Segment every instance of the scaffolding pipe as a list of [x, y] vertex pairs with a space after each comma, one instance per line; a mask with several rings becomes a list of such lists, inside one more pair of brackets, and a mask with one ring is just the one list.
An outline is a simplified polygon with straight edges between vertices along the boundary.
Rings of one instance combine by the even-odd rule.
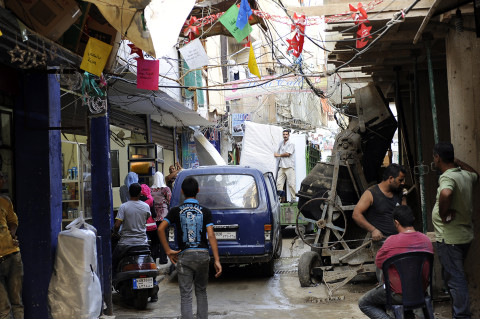
[[417, 57], [415, 57], [414, 76], [414, 95], [415, 123], [417, 139], [417, 148], [418, 170], [419, 177], [420, 191], [421, 207], [422, 217], [423, 233], [427, 233], [427, 217], [425, 195], [425, 189], [424, 170], [422, 150], [422, 140], [420, 120], [419, 99], [418, 75], [417, 64]]
[[430, 44], [431, 44], [429, 39], [426, 39], [425, 42], [426, 51], [428, 68], [429, 82], [430, 96], [431, 100], [432, 118], [433, 122], [434, 138], [434, 143], [436, 144], [439, 142], [438, 125], [436, 105], [435, 95], [434, 80], [433, 70], [431, 56], [431, 49]]

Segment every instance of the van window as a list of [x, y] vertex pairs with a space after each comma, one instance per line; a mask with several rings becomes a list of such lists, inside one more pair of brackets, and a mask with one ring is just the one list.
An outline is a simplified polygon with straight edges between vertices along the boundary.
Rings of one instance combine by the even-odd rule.
[[[200, 175], [192, 176], [199, 182], [199, 192], [197, 195], [197, 199], [200, 204], [210, 209], [250, 209], [258, 207], [259, 203], [259, 199], [257, 185], [253, 176], [249, 175], [221, 174], [212, 174], [210, 175]], [[181, 202], [185, 201], [182, 193]]]
[[265, 181], [267, 188], [268, 193], [272, 206], [276, 198], [276, 195], [273, 189], [272, 182], [269, 175], [272, 175], [268, 173], [266, 174], [264, 174]]

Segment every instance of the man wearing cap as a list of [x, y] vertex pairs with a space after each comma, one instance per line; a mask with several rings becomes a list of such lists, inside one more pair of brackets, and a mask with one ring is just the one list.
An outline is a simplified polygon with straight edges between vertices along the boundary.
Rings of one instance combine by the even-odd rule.
[[[9, 318], [12, 314], [14, 319], [23, 319], [24, 315], [24, 310], [22, 298], [23, 266], [20, 253], [19, 243], [17, 239], [16, 232], [18, 225], [18, 219], [13, 209], [13, 205], [10, 199], [6, 196], [0, 194], [0, 318]], [[6, 179], [3, 173], [0, 171], [0, 189], [3, 189]]]

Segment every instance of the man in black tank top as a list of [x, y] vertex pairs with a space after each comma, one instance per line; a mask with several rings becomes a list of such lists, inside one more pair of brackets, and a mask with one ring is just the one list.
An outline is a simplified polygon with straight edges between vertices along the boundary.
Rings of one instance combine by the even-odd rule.
[[391, 164], [384, 170], [382, 182], [367, 189], [362, 195], [353, 212], [353, 218], [358, 225], [372, 234], [372, 241], [380, 241], [389, 236], [397, 233], [392, 214], [395, 207], [401, 205], [406, 205], [406, 197], [402, 197], [402, 191], [404, 184], [406, 171], [401, 165], [395, 164]]

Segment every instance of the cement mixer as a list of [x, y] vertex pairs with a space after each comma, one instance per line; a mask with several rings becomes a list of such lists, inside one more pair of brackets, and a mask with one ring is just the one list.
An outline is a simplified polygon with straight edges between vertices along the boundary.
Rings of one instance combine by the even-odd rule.
[[[359, 227], [352, 219], [352, 212], [361, 195], [369, 186], [378, 182], [379, 171], [396, 130], [397, 123], [381, 93], [375, 86], [369, 85], [355, 91], [356, 114], [350, 114], [349, 126], [337, 135], [332, 153], [333, 163], [318, 163], [302, 182], [301, 187], [297, 194], [299, 211], [297, 218], [297, 233], [303, 242], [310, 246], [311, 250], [301, 256], [298, 266], [298, 275], [302, 287], [325, 283], [331, 295], [336, 290], [360, 273], [375, 272], [374, 258], [375, 248], [368, 233]], [[298, 225], [306, 220], [314, 225], [314, 233], [305, 234]]]

